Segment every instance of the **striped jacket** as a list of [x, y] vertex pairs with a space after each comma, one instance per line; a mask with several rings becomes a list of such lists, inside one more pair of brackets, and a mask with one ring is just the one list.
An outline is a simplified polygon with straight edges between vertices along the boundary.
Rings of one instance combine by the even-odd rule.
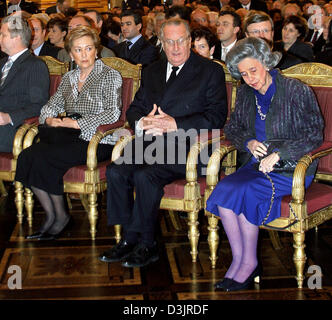
[[[324, 125], [320, 110], [315, 96], [311, 88], [296, 79], [286, 78], [278, 72], [276, 79], [276, 92], [273, 98], [267, 114], [265, 126], [267, 140], [274, 139], [284, 139], [285, 141], [279, 149], [281, 159], [287, 159], [298, 160], [307, 153], [320, 146], [323, 141], [323, 129]], [[232, 114], [229, 122], [225, 127], [225, 132], [227, 137], [236, 147], [240, 152], [241, 163], [245, 164], [248, 161], [251, 155], [246, 148], [245, 141], [256, 138], [255, 131], [256, 103], [255, 103], [254, 90], [246, 84], [242, 84], [237, 93], [235, 110]], [[313, 175], [317, 166], [317, 161], [310, 165], [306, 175]]]

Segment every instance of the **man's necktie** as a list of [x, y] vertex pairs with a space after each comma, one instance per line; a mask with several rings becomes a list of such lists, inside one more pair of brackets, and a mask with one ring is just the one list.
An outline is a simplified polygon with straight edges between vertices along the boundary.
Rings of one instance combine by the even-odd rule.
[[314, 44], [317, 40], [318, 38], [318, 33], [319, 33], [317, 30], [315, 31], [314, 32], [311, 42], [312, 43]]
[[172, 71], [170, 76], [166, 84], [167, 87], [169, 87], [174, 80], [175, 80], [177, 75], [176, 73], [179, 68], [180, 67], [173, 66], [172, 69]]
[[3, 85], [6, 78], [9, 72], [9, 71], [13, 64], [13, 61], [9, 58], [4, 66], [2, 70], [2, 73], [0, 83], [1, 87]]
[[226, 47], [222, 47], [222, 51], [221, 60], [224, 61], [226, 60], [227, 50], [227, 48]]
[[130, 49], [129, 48], [132, 44], [132, 42], [130, 41], [126, 41], [126, 58], [130, 57], [129, 56], [129, 53]]

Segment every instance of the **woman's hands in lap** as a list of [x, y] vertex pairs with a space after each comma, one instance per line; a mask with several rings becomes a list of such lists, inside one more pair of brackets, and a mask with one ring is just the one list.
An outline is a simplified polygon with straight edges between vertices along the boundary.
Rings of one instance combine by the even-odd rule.
[[274, 152], [267, 156], [267, 147], [262, 143], [254, 139], [248, 142], [247, 147], [256, 159], [262, 158], [262, 157], [266, 156], [265, 158], [260, 161], [259, 171], [261, 171], [264, 173], [268, 173], [272, 171], [274, 166], [280, 159], [279, 154]]
[[65, 127], [78, 129], [80, 128], [77, 121], [67, 117], [63, 118], [47, 118], [46, 121], [45, 121], [48, 126], [57, 127]]

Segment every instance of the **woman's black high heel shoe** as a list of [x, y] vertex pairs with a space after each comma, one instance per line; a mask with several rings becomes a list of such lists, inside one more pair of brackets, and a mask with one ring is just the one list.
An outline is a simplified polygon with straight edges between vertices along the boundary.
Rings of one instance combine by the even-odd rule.
[[233, 280], [229, 278], [226, 277], [216, 283], [214, 287], [216, 291], [217, 290], [220, 289], [224, 289], [230, 285]]
[[249, 287], [252, 283], [252, 282], [259, 283], [260, 279], [260, 267], [258, 264], [257, 266], [254, 270], [245, 281], [241, 283], [236, 281], [232, 279], [232, 280], [228, 286], [225, 286], [224, 290], [228, 292], [231, 291], [237, 291], [245, 289]]
[[63, 234], [63, 233], [69, 229], [73, 226], [74, 222], [71, 216], [70, 216], [68, 221], [61, 231], [56, 234], [44, 233], [38, 238], [38, 240], [43, 241], [55, 240], [62, 236]]

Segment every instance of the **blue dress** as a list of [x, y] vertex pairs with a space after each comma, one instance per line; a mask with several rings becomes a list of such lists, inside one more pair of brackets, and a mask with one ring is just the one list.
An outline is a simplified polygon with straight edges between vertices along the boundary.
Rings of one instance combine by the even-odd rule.
[[[207, 201], [206, 209], [213, 214], [219, 216], [218, 206], [229, 209], [238, 215], [243, 213], [248, 221], [257, 226], [261, 225], [269, 210], [272, 192], [272, 187], [270, 182], [264, 174], [253, 167], [257, 161], [253, 156], [247, 164], [239, 169], [234, 173], [226, 177], [219, 182]], [[273, 205], [268, 219], [264, 222], [266, 224], [280, 217], [281, 211], [281, 202], [283, 197], [292, 193], [292, 177], [286, 177], [273, 171], [269, 173], [275, 187], [275, 193]], [[264, 95], [255, 90], [255, 94], [259, 105], [263, 114], [267, 114], [271, 102], [276, 89], [275, 82], [276, 70], [272, 70], [270, 73], [273, 79], [272, 83]], [[261, 119], [257, 111], [255, 125], [256, 139], [261, 142], [266, 141], [265, 126], [265, 120]], [[305, 189], [309, 186], [313, 179], [313, 175], [305, 178]]]

